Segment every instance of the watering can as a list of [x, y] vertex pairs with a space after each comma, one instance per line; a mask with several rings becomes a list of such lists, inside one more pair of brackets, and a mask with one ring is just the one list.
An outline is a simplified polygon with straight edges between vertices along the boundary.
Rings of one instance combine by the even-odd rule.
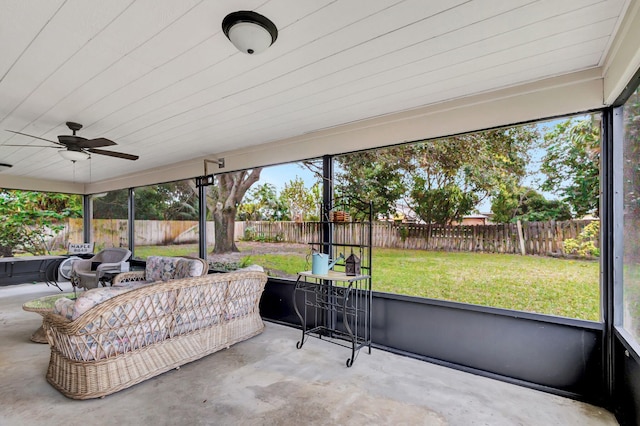
[[314, 251], [312, 254], [312, 274], [317, 275], [324, 275], [328, 274], [329, 269], [333, 268], [333, 267], [339, 260], [344, 259], [344, 255], [340, 254], [338, 258], [333, 261], [334, 262], [329, 263], [329, 255], [327, 254], [316, 252]]

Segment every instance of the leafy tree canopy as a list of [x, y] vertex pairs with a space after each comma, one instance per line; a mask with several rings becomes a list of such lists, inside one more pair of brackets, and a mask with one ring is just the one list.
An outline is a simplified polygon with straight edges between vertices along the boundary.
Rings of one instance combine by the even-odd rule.
[[1, 251], [0, 255], [11, 256], [15, 250], [21, 250], [36, 255], [49, 254], [49, 248], [46, 241], [63, 228], [62, 221], [67, 218], [76, 218], [82, 216], [82, 203], [81, 196], [64, 194], [0, 189], [0, 245]]
[[199, 214], [198, 196], [192, 191], [188, 181], [173, 182], [139, 188], [135, 188], [135, 215], [136, 219], [145, 220], [198, 220]]
[[395, 213], [396, 202], [401, 199], [407, 190], [404, 180], [404, 171], [410, 167], [410, 162], [406, 160], [410, 152], [409, 145], [362, 152], [336, 157], [339, 167], [335, 177], [336, 183], [335, 189], [338, 196], [349, 195], [357, 195], [360, 199], [373, 202], [373, 215], [387, 215]]
[[398, 202], [402, 201], [426, 223], [447, 223], [457, 220], [473, 211], [478, 203], [497, 192], [498, 185], [507, 181], [519, 182], [526, 173], [526, 166], [529, 160], [528, 152], [536, 143], [538, 136], [536, 128], [532, 126], [521, 126], [512, 128], [491, 130], [453, 137], [346, 155], [338, 158], [340, 171], [336, 175], [336, 187], [339, 194], [358, 194], [361, 198], [373, 201], [375, 215], [394, 216]]
[[294, 220], [300, 220], [315, 221], [319, 220], [319, 216], [318, 212], [319, 206], [322, 201], [322, 189], [319, 183], [316, 182], [311, 188], [307, 189], [303, 181], [300, 177], [296, 176], [296, 178], [286, 183], [279, 197], [287, 207], [290, 218]]
[[[197, 193], [193, 191], [188, 181], [179, 181], [135, 188], [135, 218], [139, 220], [198, 220], [199, 214], [199, 209]], [[103, 196], [93, 197], [93, 219], [128, 219], [128, 190], [120, 190], [110, 192]]]
[[124, 189], [109, 192], [105, 194], [97, 195], [92, 196], [92, 201], [93, 219], [128, 219], [128, 191]]
[[252, 220], [256, 221], [265, 220], [269, 221], [284, 220], [289, 220], [289, 213], [286, 205], [278, 196], [276, 188], [273, 184], [267, 183], [263, 184], [249, 190], [244, 198], [241, 202], [238, 207], [237, 219], [242, 220]]
[[531, 188], [525, 187], [508, 188], [503, 186], [499, 194], [494, 197], [491, 209], [494, 214], [493, 221], [498, 223], [513, 222], [518, 220], [527, 221], [568, 220], [572, 217], [570, 206], [562, 201], [556, 200], [547, 200], [543, 195]]
[[570, 119], [560, 123], [551, 131], [546, 133], [544, 137], [544, 145], [546, 149], [546, 154], [542, 161], [541, 170], [546, 176], [546, 180], [542, 183], [541, 189], [559, 194], [562, 200], [569, 204], [578, 217], [588, 214], [599, 216], [599, 178], [600, 156], [600, 129], [598, 125], [594, 125], [592, 117], [578, 119]]

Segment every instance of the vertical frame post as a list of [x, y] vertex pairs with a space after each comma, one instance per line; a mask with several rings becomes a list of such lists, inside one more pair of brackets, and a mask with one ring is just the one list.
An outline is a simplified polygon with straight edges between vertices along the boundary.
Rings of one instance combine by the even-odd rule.
[[334, 174], [333, 165], [333, 155], [324, 155], [323, 158], [323, 197], [322, 201], [323, 209], [321, 213], [322, 217], [321, 218], [323, 225], [322, 233], [323, 237], [322, 241], [322, 252], [330, 255], [332, 253], [331, 246], [331, 242], [333, 241], [332, 228], [327, 216], [323, 221], [323, 216], [328, 215], [333, 206], [333, 190], [334, 192], [333, 181]]
[[617, 301], [621, 296], [623, 256], [623, 182], [622, 177], [624, 164], [623, 159], [623, 133], [622, 108], [607, 108], [603, 110], [601, 146], [600, 212], [601, 222], [600, 240], [601, 252], [601, 316], [604, 326], [602, 359], [603, 371], [603, 381], [607, 406], [611, 404], [615, 388], [615, 344], [614, 327], [621, 322], [621, 304]]
[[612, 311], [613, 269], [613, 253], [611, 239], [613, 228], [613, 199], [612, 195], [613, 185], [613, 171], [612, 132], [613, 116], [611, 107], [602, 111], [601, 154], [600, 181], [600, 191], [601, 195], [600, 208], [601, 230], [600, 229], [601, 263], [600, 303], [601, 319], [604, 325], [602, 356], [602, 375], [606, 399], [610, 401], [613, 391], [613, 381], [614, 377], [613, 368], [613, 343], [612, 334], [613, 330]]
[[135, 192], [134, 188], [129, 188], [128, 193], [128, 247], [131, 252], [131, 259], [133, 259], [135, 255]]
[[92, 238], [92, 223], [93, 215], [92, 202], [91, 195], [86, 195], [86, 193], [83, 197], [83, 243], [90, 243]]
[[[330, 257], [333, 250], [332, 241], [333, 243], [333, 225], [330, 220], [330, 213], [333, 207], [333, 155], [326, 155], [322, 157], [323, 163], [323, 192], [321, 218], [322, 230], [321, 251]], [[324, 325], [330, 330], [334, 329], [337, 321], [337, 313], [333, 311], [326, 312], [322, 310], [321, 314], [324, 318]], [[331, 291], [326, 295], [328, 303], [335, 303], [335, 296], [331, 296]], [[330, 287], [332, 286], [332, 281], [324, 281], [324, 284]]]
[[206, 191], [206, 186], [202, 185], [198, 185], [199, 209], [199, 257], [203, 259], [207, 259], [207, 224], [206, 220], [207, 216]]

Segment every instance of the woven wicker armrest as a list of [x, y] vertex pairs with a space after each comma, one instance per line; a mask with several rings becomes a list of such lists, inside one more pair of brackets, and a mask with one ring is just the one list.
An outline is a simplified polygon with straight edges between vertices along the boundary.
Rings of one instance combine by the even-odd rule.
[[92, 261], [89, 259], [79, 259], [73, 262], [73, 270], [79, 272], [89, 272], [91, 269]]
[[50, 311], [44, 314], [43, 313], [43, 317], [48, 324], [53, 327], [65, 327], [69, 325], [72, 321], [64, 316]]
[[142, 281], [146, 281], [145, 275], [145, 271], [129, 271], [131, 272], [126, 272], [118, 274], [113, 280], [113, 284], [114, 286], [120, 283], [131, 282]]
[[[152, 286], [148, 286], [130, 290], [105, 300], [96, 305], [73, 320], [68, 320], [63, 316], [55, 314], [48, 314], [44, 317], [43, 326], [52, 349], [69, 359], [77, 361], [89, 361], [115, 357], [135, 349], [164, 339], [173, 313], [169, 302], [175, 298], [176, 287], [167, 282]], [[139, 338], [135, 345], [126, 340], [133, 337]]]
[[53, 336], [52, 329], [68, 328], [71, 323], [71, 320], [59, 314], [50, 311], [44, 314], [43, 315], [43, 327], [48, 344], [51, 346], [55, 345], [56, 340]]

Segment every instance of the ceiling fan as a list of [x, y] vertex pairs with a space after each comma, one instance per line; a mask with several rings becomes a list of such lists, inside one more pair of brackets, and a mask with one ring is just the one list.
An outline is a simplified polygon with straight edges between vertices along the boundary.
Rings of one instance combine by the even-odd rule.
[[59, 150], [60, 155], [64, 158], [73, 161], [84, 160], [90, 158], [90, 153], [109, 156], [129, 160], [137, 160], [140, 156], [100, 149], [102, 147], [117, 145], [115, 142], [105, 138], [87, 139], [75, 134], [83, 127], [81, 124], [73, 122], [66, 122], [66, 124], [73, 134], [71, 135], [58, 135], [58, 142], [55, 141], [24, 133], [10, 130], [6, 130], [12, 133], [46, 141], [57, 145], [58, 146], [44, 145], [19, 145], [7, 144], [2, 146], [38, 147], [49, 148], [54, 148], [59, 149], [61, 146], [67, 149]]

